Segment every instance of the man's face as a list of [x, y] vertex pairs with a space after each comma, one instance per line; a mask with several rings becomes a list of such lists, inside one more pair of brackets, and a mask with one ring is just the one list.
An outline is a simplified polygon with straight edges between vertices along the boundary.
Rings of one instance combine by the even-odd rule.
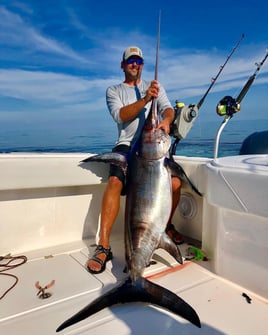
[[126, 60], [122, 62], [122, 67], [124, 70], [126, 78], [130, 80], [135, 80], [140, 78], [143, 66], [143, 61], [140, 57], [136, 56], [131, 56]]

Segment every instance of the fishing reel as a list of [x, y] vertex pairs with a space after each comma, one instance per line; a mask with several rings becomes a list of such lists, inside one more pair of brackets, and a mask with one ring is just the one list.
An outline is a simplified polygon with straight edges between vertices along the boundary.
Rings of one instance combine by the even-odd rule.
[[240, 111], [240, 105], [235, 99], [230, 96], [225, 96], [224, 98], [220, 100], [221, 101], [217, 104], [216, 111], [219, 116], [221, 116], [232, 117], [234, 113], [236, 113]]
[[188, 106], [187, 106], [183, 103], [176, 100], [176, 105], [174, 106], [175, 116], [173, 123], [171, 124], [171, 128], [170, 135], [176, 138], [181, 139], [185, 138], [192, 126], [194, 121], [198, 115], [198, 109], [196, 105], [192, 104]]

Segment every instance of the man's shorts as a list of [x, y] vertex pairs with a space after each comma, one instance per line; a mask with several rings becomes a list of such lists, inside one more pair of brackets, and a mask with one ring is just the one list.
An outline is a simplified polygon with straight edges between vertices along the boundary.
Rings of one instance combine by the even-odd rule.
[[[121, 181], [123, 185], [123, 189], [122, 190], [121, 195], [125, 195], [126, 193], [126, 177], [123, 171], [120, 167], [113, 164], [110, 164], [110, 167], [109, 176], [115, 176]], [[112, 151], [113, 152], [121, 153], [125, 154], [129, 152], [130, 150], [130, 146], [124, 145], [119, 145], [115, 147], [114, 147]]]

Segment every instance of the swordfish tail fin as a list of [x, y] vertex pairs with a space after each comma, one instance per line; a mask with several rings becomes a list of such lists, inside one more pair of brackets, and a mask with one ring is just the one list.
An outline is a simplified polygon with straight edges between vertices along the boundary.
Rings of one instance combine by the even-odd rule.
[[109, 291], [104, 295], [98, 298], [63, 323], [57, 328], [56, 333], [98, 312], [104, 308], [119, 304], [135, 302], [141, 302], [150, 303], [154, 305], [162, 307], [184, 318], [192, 323], [201, 329], [201, 324], [198, 315], [192, 307], [182, 299], [175, 294], [163, 287], [151, 282], [144, 278], [140, 278], [133, 284], [129, 277], [123, 284]]
[[138, 284], [140, 287], [140, 293], [144, 298], [139, 300], [145, 302], [158, 306], [163, 307], [163, 308], [172, 312], [177, 315], [182, 317], [192, 323], [197, 327], [201, 328], [200, 320], [195, 310], [186, 302], [174, 293], [167, 289], [161, 286], [151, 282], [145, 278], [141, 278], [137, 281], [141, 282]]

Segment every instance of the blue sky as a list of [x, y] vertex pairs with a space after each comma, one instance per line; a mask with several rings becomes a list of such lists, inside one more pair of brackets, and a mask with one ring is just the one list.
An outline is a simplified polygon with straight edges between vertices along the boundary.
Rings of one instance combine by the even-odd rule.
[[[0, 0], [0, 125], [7, 127], [17, 123], [32, 124], [36, 123], [83, 122], [95, 122], [97, 127], [103, 122], [113, 122], [106, 109], [105, 92], [107, 87], [124, 79], [120, 64], [123, 50], [130, 45], [138, 45], [143, 51], [145, 62], [143, 79], [153, 80], [158, 18], [159, 9], [162, 13], [161, 26], [161, 38], [159, 60], [159, 81], [164, 85], [172, 104], [177, 99], [188, 103], [197, 103], [208, 88], [211, 78], [215, 76], [241, 35], [245, 32], [245, 37], [225, 68], [202, 107], [199, 114], [205, 119], [218, 119], [215, 110], [217, 102], [225, 95], [237, 96], [248, 78], [256, 69], [255, 63], [262, 60], [268, 47], [267, 0], [252, 1], [218, 0], [214, 1], [198, 0], [115, 1], [67, 0]], [[268, 60], [262, 68], [249, 92], [243, 101], [242, 110], [237, 117], [242, 119], [263, 118], [267, 119], [268, 87]]]

